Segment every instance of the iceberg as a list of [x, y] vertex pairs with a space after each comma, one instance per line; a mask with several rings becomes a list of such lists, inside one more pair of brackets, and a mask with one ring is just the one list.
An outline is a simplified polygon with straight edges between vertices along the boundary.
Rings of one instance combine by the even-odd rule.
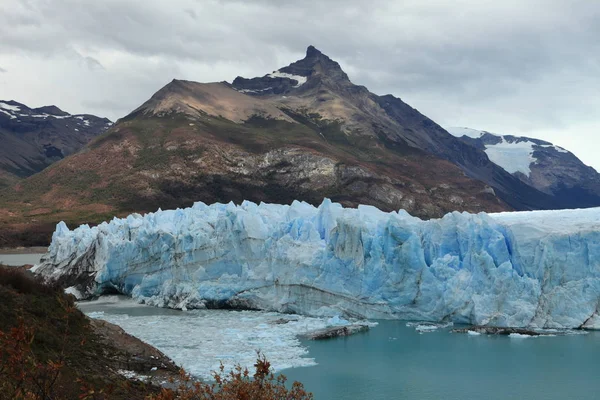
[[195, 203], [191, 208], [155, 212], [144, 215], [135, 214], [91, 227], [84, 225], [70, 231], [63, 222], [58, 224], [47, 253], [33, 270], [47, 280], [58, 282], [83, 299], [110, 293], [128, 295], [139, 302], [155, 306], [185, 309], [218, 308], [255, 309], [322, 317], [401, 319], [418, 321], [511, 327], [600, 329], [600, 209], [517, 212], [490, 214], [450, 213], [439, 219], [421, 220], [403, 211], [387, 213], [370, 206], [346, 208], [325, 198], [319, 208], [297, 200], [290, 205], [258, 204], [246, 201], [240, 205]]

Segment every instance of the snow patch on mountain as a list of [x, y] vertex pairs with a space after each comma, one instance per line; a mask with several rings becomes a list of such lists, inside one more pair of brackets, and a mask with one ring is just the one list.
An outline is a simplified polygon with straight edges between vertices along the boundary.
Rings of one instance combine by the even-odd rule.
[[82, 121], [85, 126], [90, 126], [90, 123], [88, 119], [86, 119], [86, 117], [82, 115], [75, 115], [77, 116], [73, 116], [73, 117]]
[[64, 115], [62, 116], [50, 114], [44, 113], [46, 114], [19, 114], [19, 116], [23, 117], [42, 118], [50, 118], [63, 119], [72, 118], [72, 116], [70, 115]]
[[9, 112], [4, 110], [5, 109], [0, 109], [0, 112], [7, 115], [12, 119], [16, 119], [17, 117]]
[[469, 128], [463, 127], [449, 127], [451, 128], [446, 128], [446, 131], [456, 137], [460, 137], [465, 136], [473, 138], [477, 138], [481, 137], [484, 133], [484, 131], [477, 130]]
[[241, 93], [258, 93], [271, 90], [274, 89], [271, 87], [266, 87], [268, 88], [260, 89], [234, 89]]
[[317, 208], [302, 202], [286, 205], [245, 203], [241, 205], [196, 203], [192, 208], [156, 212], [143, 216], [135, 214], [93, 227], [83, 225], [71, 232], [63, 222], [58, 225], [48, 252], [34, 271], [51, 281], [59, 279], [89, 297], [108, 291], [123, 293], [149, 305], [185, 309], [219, 306], [252, 308], [317, 316], [345, 315], [359, 318], [392, 318], [436, 322], [449, 322], [482, 325], [548, 328], [600, 328], [597, 305], [600, 298], [600, 209], [488, 214], [451, 213], [440, 219], [423, 221], [402, 211], [386, 213], [368, 205], [350, 209], [326, 200]]
[[486, 145], [485, 153], [487, 154], [490, 160], [512, 174], [520, 172], [527, 176], [531, 175], [531, 164], [536, 162], [537, 160], [533, 155], [534, 150], [533, 147], [534, 143], [529, 141], [507, 142], [502, 136], [502, 140], [500, 143], [492, 145]]
[[558, 152], [565, 153], [569, 153], [569, 151], [559, 146], [553, 146]]
[[20, 111], [20, 108], [17, 106], [10, 105], [6, 103], [2, 102], [0, 102], [0, 108], [5, 109], [3, 110], [14, 111]]
[[[529, 177], [531, 173], [531, 165], [538, 161], [534, 154], [536, 148], [542, 148], [553, 149], [558, 152], [563, 153], [569, 153], [569, 151], [561, 147], [541, 141], [536, 142], [524, 137], [518, 137], [506, 135], [501, 135], [485, 131], [458, 127], [445, 128], [451, 134], [456, 137], [467, 137], [475, 139], [480, 139], [484, 141], [485, 151], [490, 160], [512, 174], [519, 172]], [[491, 136], [500, 139], [500, 142], [492, 144], [485, 140]]]
[[307, 81], [307, 77], [296, 75], [291, 74], [278, 71], [274, 71], [273, 73], [266, 75], [272, 78], [284, 78], [296, 80], [298, 83], [293, 87], [297, 88], [303, 85]]

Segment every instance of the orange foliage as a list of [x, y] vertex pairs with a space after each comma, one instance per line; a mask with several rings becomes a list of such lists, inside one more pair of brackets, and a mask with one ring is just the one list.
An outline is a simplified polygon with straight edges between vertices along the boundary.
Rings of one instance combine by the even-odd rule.
[[64, 365], [62, 360], [57, 361], [49, 360], [45, 362], [39, 362], [30, 348], [34, 338], [33, 329], [28, 327], [20, 320], [18, 326], [14, 327], [8, 332], [0, 332], [0, 388], [1, 398], [34, 400], [41, 399], [56, 399], [55, 386]]
[[195, 382], [187, 375], [183, 374], [178, 390], [163, 389], [159, 395], [149, 397], [150, 400], [313, 400], [313, 395], [305, 391], [301, 383], [295, 381], [289, 390], [285, 387], [286, 378], [282, 375], [275, 376], [271, 370], [270, 364], [263, 355], [259, 354], [255, 366], [255, 372], [252, 377], [247, 369], [238, 365], [226, 375], [222, 364], [219, 371], [213, 374], [215, 382], [210, 384], [199, 382]]

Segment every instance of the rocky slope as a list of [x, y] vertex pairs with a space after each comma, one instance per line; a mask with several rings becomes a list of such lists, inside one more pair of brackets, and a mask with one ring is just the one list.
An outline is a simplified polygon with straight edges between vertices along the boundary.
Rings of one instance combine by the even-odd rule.
[[514, 209], [533, 209], [560, 208], [560, 204], [554, 198], [527, 185], [490, 161], [484, 151], [458, 140], [433, 121], [392, 95], [377, 96], [364, 87], [353, 84], [337, 62], [310, 45], [304, 59], [259, 78], [246, 79], [239, 77], [234, 80], [232, 86], [237, 90], [251, 96], [275, 102], [296, 111], [301, 110], [328, 121], [335, 121], [343, 134], [341, 139], [357, 147], [383, 147], [406, 153], [419, 151], [450, 162], [460, 168], [468, 177], [481, 181], [493, 188], [498, 197]]
[[573, 154], [567, 150], [546, 141], [532, 138], [509, 135], [501, 135], [483, 131], [466, 128], [447, 128], [450, 133], [460, 138], [466, 143], [484, 151], [492, 161], [530, 186], [555, 198], [562, 208], [580, 208], [596, 206], [600, 205], [600, 175], [593, 168], [586, 165]]
[[0, 266], [0, 368], [0, 399], [84, 399], [146, 399], [161, 391], [160, 383], [179, 378], [180, 370], [170, 359], [153, 347], [129, 335], [117, 326], [102, 321], [89, 319], [75, 307], [72, 296], [65, 295], [60, 288], [43, 285], [26, 271]]
[[0, 243], [19, 242], [36, 238], [31, 244], [46, 243], [55, 224], [62, 219], [70, 223], [97, 222], [117, 214], [187, 206], [198, 200], [210, 203], [248, 200], [283, 203], [298, 199], [317, 204], [328, 197], [345, 205], [370, 204], [385, 210], [405, 209], [421, 217], [438, 217], [452, 210], [479, 211], [498, 211], [512, 208], [501, 199], [490, 185], [466, 175], [453, 157], [468, 166], [474, 163], [484, 165], [476, 174], [496, 174], [511, 184], [529, 187], [490, 162], [484, 153], [453, 137], [432, 121], [392, 96], [376, 96], [363, 87], [352, 84], [336, 62], [310, 46], [305, 58], [267, 77], [251, 79], [238, 78], [232, 83], [201, 83], [173, 80], [142, 105], [88, 145], [86, 150], [73, 155], [0, 194], [0, 221], [6, 225]]
[[0, 101], [0, 141], [2, 145], [0, 149], [0, 187], [10, 185], [21, 179], [32, 175], [42, 170], [51, 164], [79, 150], [94, 137], [104, 132], [110, 127], [111, 123], [108, 119], [86, 114], [72, 115], [61, 110], [55, 106], [48, 106], [32, 109], [23, 104], [13, 101]]
[[536, 189], [491, 161], [484, 150], [455, 137], [418, 111], [391, 95], [379, 96], [351, 82], [338, 63], [310, 45], [303, 59], [262, 77], [248, 79], [239, 77], [231, 83], [202, 83], [174, 80], [80, 152], [7, 190], [0, 192], [0, 223], [6, 228], [0, 231], [0, 244], [21, 243], [25, 237], [32, 244], [47, 244], [55, 223], [62, 219], [70, 223], [97, 222], [115, 215], [191, 205], [195, 200], [210, 203], [248, 200], [289, 204], [294, 198], [318, 205], [325, 196], [346, 206], [369, 204], [384, 210], [405, 209], [412, 214], [424, 218], [437, 217], [454, 210], [475, 212], [488, 211], [560, 208], [562, 203], [551, 193]]

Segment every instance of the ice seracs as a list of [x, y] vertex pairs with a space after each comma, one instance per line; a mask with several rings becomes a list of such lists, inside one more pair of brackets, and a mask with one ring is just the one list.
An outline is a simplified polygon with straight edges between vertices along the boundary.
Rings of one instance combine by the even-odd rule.
[[450, 213], [440, 219], [425, 221], [413, 217], [403, 211], [386, 213], [368, 205], [350, 209], [326, 200], [317, 208], [302, 202], [285, 205], [244, 203], [240, 205], [196, 203], [192, 208], [156, 212], [143, 216], [135, 214], [93, 227], [84, 225], [72, 231], [62, 222], [58, 225], [48, 252], [34, 271], [50, 280], [58, 280], [88, 297], [107, 292], [123, 293], [147, 304], [174, 308], [233, 307], [297, 313], [315, 316], [341, 316], [371, 318], [394, 318], [419, 321], [464, 323], [476, 325], [548, 328], [600, 328], [600, 209], [488, 214]]

